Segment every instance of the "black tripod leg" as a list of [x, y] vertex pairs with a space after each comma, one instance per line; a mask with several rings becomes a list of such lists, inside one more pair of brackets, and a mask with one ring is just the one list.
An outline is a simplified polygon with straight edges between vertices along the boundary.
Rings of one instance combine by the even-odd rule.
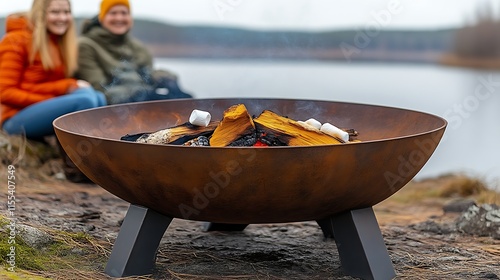
[[202, 225], [202, 230], [206, 232], [213, 231], [242, 231], [249, 225], [247, 224], [232, 224], [218, 223], [204, 222], [203, 227]]
[[329, 221], [331, 220], [330, 218], [326, 218], [326, 219], [316, 221], [320, 227], [322, 231], [325, 238], [334, 238], [334, 235], [332, 223]]
[[335, 239], [343, 269], [349, 275], [366, 279], [385, 280], [394, 278], [396, 275], [372, 207], [362, 209], [347, 211], [336, 215], [330, 218], [322, 220], [323, 224], [335, 233]]
[[106, 266], [105, 271], [109, 276], [119, 277], [150, 274], [155, 264], [157, 250], [162, 237], [172, 220], [173, 219], [147, 208], [135, 205], [130, 205], [125, 218], [113, 247], [110, 257]]

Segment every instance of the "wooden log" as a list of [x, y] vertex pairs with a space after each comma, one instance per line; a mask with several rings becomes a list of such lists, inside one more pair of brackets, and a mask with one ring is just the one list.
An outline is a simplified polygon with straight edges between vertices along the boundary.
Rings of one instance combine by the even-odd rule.
[[341, 144], [342, 140], [336, 138], [326, 134], [313, 127], [279, 115], [269, 110], [264, 110], [258, 117], [254, 119], [255, 126], [260, 135], [263, 142], [267, 142], [272, 145], [297, 146], [325, 145], [332, 144]]
[[167, 144], [180, 145], [192, 139], [196, 138], [200, 136], [210, 136], [211, 135], [220, 122], [214, 121], [209, 123], [208, 127], [200, 126], [195, 126], [188, 122], [182, 124], [177, 126], [165, 129], [160, 130], [152, 133], [143, 133], [141, 134], [129, 135], [122, 137], [122, 140], [134, 141], [139, 143], [162, 144]]
[[[222, 121], [218, 122], [212, 121], [207, 127], [201, 126], [195, 126], [188, 122], [177, 126], [161, 130], [151, 133], [144, 133], [132, 135], [127, 135], [121, 138], [122, 140], [139, 142], [140, 143], [163, 144], [171, 144], [180, 145], [184, 144], [195, 145], [209, 145], [215, 147], [238, 146], [252, 146], [258, 144], [273, 146], [304, 146], [338, 144], [344, 143], [344, 141], [334, 136], [329, 135], [323, 132], [319, 129], [304, 122], [296, 121], [280, 115], [268, 110], [263, 111], [257, 118], [253, 119], [248, 112], [244, 104], [238, 104], [230, 107], [224, 112]], [[350, 129], [351, 130], [341, 129], [349, 133], [351, 139], [357, 136], [357, 131]], [[201, 136], [207, 136], [209, 139], [202, 137], [203, 143], [195, 143], [195, 139]], [[189, 141], [193, 143], [186, 143]]]
[[255, 134], [255, 125], [253, 121], [244, 104], [238, 104], [232, 106], [225, 111], [224, 110], [223, 118], [213, 133], [210, 139], [210, 146], [219, 147], [224, 147], [229, 145], [237, 140], [246, 136]]

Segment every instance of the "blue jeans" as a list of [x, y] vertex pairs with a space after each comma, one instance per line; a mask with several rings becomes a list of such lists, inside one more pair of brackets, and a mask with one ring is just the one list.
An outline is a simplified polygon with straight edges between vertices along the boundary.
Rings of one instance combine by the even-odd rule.
[[106, 105], [106, 100], [104, 94], [91, 88], [79, 88], [71, 93], [46, 100], [29, 106], [23, 109], [10, 118], [5, 121], [2, 126], [3, 130], [10, 134], [25, 134], [28, 139], [40, 139], [46, 136], [55, 134], [52, 123], [56, 118], [65, 114], [81, 110], [93, 108]]

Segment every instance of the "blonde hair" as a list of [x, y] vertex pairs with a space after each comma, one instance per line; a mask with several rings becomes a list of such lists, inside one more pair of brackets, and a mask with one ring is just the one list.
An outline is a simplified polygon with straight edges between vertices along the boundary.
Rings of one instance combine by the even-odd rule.
[[[30, 61], [32, 64], [38, 52], [43, 66], [45, 70], [54, 69], [55, 66], [49, 50], [49, 35], [47, 29], [47, 9], [50, 3], [56, 0], [33, 0], [32, 8], [28, 13], [28, 18], [32, 26], [33, 32], [32, 47], [32, 51], [30, 55]], [[72, 76], [77, 67], [77, 40], [74, 20], [71, 20], [68, 29], [58, 42], [58, 47], [60, 48], [67, 77]], [[70, 5], [71, 5], [70, 1], [66, 0]]]

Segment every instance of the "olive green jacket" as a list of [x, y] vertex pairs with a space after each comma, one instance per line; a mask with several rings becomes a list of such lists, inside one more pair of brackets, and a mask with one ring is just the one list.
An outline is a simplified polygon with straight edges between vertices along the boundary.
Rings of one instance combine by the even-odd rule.
[[150, 79], [152, 70], [152, 56], [145, 46], [137, 40], [133, 38], [128, 34], [122, 35], [116, 35], [111, 33], [102, 27], [95, 21], [88, 21], [84, 27], [83, 33], [79, 41], [79, 50], [77, 78], [88, 81], [95, 88], [101, 91], [106, 95], [109, 104], [113, 104], [120, 103], [135, 93], [138, 89], [149, 87], [151, 83]]

